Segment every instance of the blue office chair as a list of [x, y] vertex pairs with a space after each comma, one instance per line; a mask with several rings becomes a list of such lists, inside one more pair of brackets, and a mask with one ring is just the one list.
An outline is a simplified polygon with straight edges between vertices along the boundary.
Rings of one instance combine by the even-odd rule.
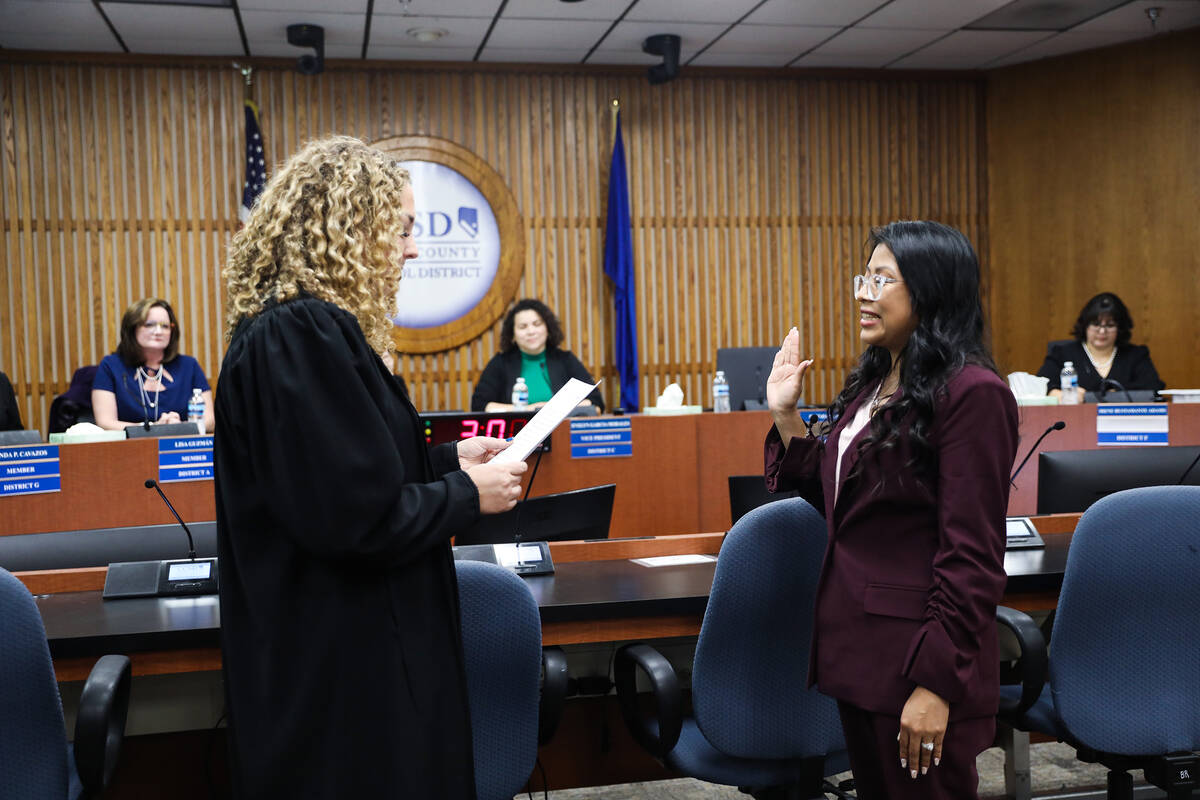
[[1021, 686], [1002, 687], [1001, 719], [1021, 730], [1041, 732], [1074, 746], [1080, 760], [1108, 766], [1108, 797], [1117, 800], [1133, 799], [1131, 770], [1144, 769], [1146, 780], [1164, 790], [1169, 798], [1186, 798], [1200, 782], [1200, 707], [1200, 642], [1195, 629], [1200, 616], [1200, 486], [1162, 486], [1125, 490], [1100, 499], [1083, 514], [1072, 538], [1052, 632], [1053, 649], [1048, 660], [1049, 685], [1043, 686], [1046, 660], [1045, 642], [1027, 617], [1028, 640], [1022, 644], [1021, 662], [1027, 663]]
[[566, 693], [567, 669], [564, 653], [558, 648], [542, 648], [539, 608], [526, 584], [512, 572], [494, 564], [458, 560], [456, 567], [459, 588], [462, 632], [473, 743], [475, 779], [478, 800], [509, 800], [523, 788], [534, 768], [538, 746], [551, 738], [559, 720]]
[[[728, 533], [721, 548], [695, 654], [691, 686], [694, 715], [684, 718], [680, 684], [670, 663], [648, 644], [625, 645], [616, 654], [615, 677], [622, 714], [632, 735], [640, 744], [674, 770], [709, 782], [737, 786], [754, 797], [823, 798], [822, 791], [841, 793], [823, 778], [849, 769], [836, 701], [806, 687], [815, 591], [827, 538], [825, 519], [803, 499], [795, 498], [762, 505], [743, 516]], [[636, 686], [638, 668], [646, 673], [656, 700], [656, 717], [648, 720], [640, 714]]]
[[41, 618], [30, 592], [10, 573], [0, 568], [0, 798], [96, 798], [105, 790], [114, 772], [123, 739], [130, 690], [130, 662], [126, 656], [107, 655], [98, 660], [85, 683], [79, 704], [73, 748], [67, 742], [62, 706]]

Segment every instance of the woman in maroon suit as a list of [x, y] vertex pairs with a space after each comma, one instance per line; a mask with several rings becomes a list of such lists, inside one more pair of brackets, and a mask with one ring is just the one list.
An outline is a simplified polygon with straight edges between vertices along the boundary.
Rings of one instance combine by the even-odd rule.
[[975, 756], [992, 743], [998, 699], [998, 657], [994, 615], [1006, 582], [1003, 562], [1008, 482], [1017, 444], [1017, 415], [1013, 395], [998, 375], [985, 343], [978, 260], [970, 243], [958, 230], [937, 223], [905, 221], [872, 230], [867, 272], [854, 278], [861, 341], [868, 346], [831, 407], [827, 434], [815, 436], [795, 409], [812, 359], [801, 360], [797, 329], [786, 336], [768, 381], [767, 398], [775, 423], [765, 444], [765, 475], [769, 489], [797, 488], [828, 519], [829, 539], [817, 595], [810, 681], [838, 700], [859, 798], [976, 798]]

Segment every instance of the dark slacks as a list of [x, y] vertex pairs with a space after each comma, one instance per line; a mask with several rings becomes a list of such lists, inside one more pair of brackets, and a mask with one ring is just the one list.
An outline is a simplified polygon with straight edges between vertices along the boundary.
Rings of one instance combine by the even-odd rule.
[[943, 743], [942, 759], [939, 766], [932, 766], [932, 760], [927, 774], [919, 774], [913, 780], [908, 769], [901, 767], [897, 737], [900, 730], [899, 716], [873, 713], [840, 701], [839, 708], [858, 800], [973, 800], [977, 798], [978, 778], [975, 758], [994, 741], [995, 719], [990, 717], [950, 722]]

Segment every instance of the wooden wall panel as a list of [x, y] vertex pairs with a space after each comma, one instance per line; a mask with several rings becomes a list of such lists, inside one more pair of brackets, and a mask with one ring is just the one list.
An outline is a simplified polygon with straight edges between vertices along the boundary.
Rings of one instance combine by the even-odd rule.
[[1169, 387], [1190, 388], [1200, 384], [1200, 339], [1195, 334], [1200, 298], [1197, 256], [1200, 251], [1200, 161], [1197, 146], [1200, 124], [1200, 31], [1193, 31], [997, 71], [989, 77], [988, 99], [990, 260], [994, 276], [991, 308], [997, 356], [1003, 369], [1035, 372], [1043, 361], [1047, 340], [1067, 338], [1082, 305], [1101, 290], [1121, 295], [1134, 319], [1133, 342], [1148, 345], [1159, 373]]
[[[818, 358], [809, 398], [823, 402], [834, 394], [859, 351], [849, 278], [865, 260], [864, 242], [870, 226], [896, 218], [935, 217], [961, 227], [976, 242], [986, 237], [982, 82], [973, 78], [815, 78], [796, 73], [697, 71], [666, 86], [650, 87], [639, 71], [334, 64], [322, 76], [303, 77], [282, 64], [266, 64], [254, 75], [269, 163], [278, 163], [310, 138], [344, 132], [370, 141], [405, 133], [444, 136], [478, 153], [507, 179], [525, 220], [528, 261], [519, 294], [544, 297], [566, 323], [567, 344], [605, 383], [607, 401], [615, 401], [612, 292], [602, 268], [612, 98], [619, 98], [627, 153], [637, 283], [643, 405], [677, 380], [691, 403], [706, 403], [717, 347], [776, 344], [792, 324], [799, 325], [805, 350]], [[122, 310], [141, 295], [168, 297], [180, 315], [184, 347], [216, 378], [222, 352], [223, 309], [219, 271], [240, 200], [243, 136], [241, 77], [223, 60], [169, 61], [25, 58], [6, 53], [0, 59], [0, 205], [4, 216], [0, 313], [0, 367], [13, 379], [27, 425], [44, 428], [49, 400], [67, 387], [73, 368], [95, 362], [115, 347]], [[466, 408], [474, 381], [496, 348], [497, 329], [453, 351], [403, 358], [401, 367], [421, 408]]]

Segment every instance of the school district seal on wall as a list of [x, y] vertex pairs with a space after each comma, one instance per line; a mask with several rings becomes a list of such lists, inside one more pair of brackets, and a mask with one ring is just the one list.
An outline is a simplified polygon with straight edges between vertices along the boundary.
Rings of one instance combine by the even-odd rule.
[[449, 140], [420, 136], [401, 136], [376, 142], [373, 146], [394, 155], [412, 175], [416, 208], [415, 238], [419, 256], [406, 262], [399, 291], [394, 341], [399, 349], [413, 354], [447, 350], [476, 338], [496, 322], [515, 296], [524, 266], [524, 227], [513, 196], [499, 174], [475, 154]]

